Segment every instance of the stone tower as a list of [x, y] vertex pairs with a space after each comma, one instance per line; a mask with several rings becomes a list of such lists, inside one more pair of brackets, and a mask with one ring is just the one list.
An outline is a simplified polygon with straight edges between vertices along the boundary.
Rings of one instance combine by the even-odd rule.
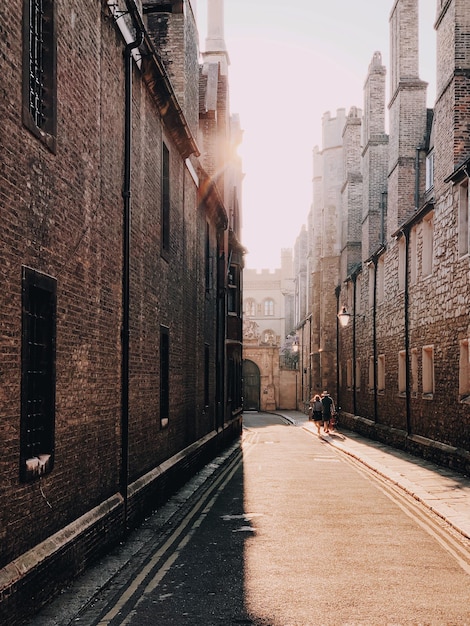
[[396, 0], [390, 16], [390, 45], [391, 63], [389, 116], [390, 121], [389, 169], [387, 224], [389, 234], [393, 233], [416, 209], [415, 191], [416, 185], [416, 165], [419, 148], [424, 147], [427, 120], [426, 101], [427, 84], [419, 79], [419, 27], [418, 10], [419, 0]]
[[[470, 88], [470, 48], [468, 44], [468, 34], [470, 30], [470, 14], [466, 0], [455, 0], [448, 2], [438, 0], [436, 20], [437, 42], [437, 84], [434, 122], [436, 136], [451, 138], [448, 142], [436, 141], [435, 156], [435, 192], [438, 196], [446, 186], [445, 179], [456, 169], [470, 157], [470, 130], [469, 126]], [[449, 172], [449, 164], [453, 164], [453, 168]]]
[[385, 132], [385, 84], [386, 70], [383, 64], [380, 52], [375, 52], [370, 63], [364, 89], [364, 103], [363, 140], [364, 144], [362, 169], [363, 173], [362, 232], [362, 261], [367, 260], [378, 248], [383, 241], [382, 223], [385, 197], [384, 193], [387, 187], [388, 161], [388, 137]]
[[344, 181], [342, 189], [342, 214], [341, 237], [341, 262], [340, 275], [343, 280], [361, 260], [361, 232], [362, 210], [362, 186], [363, 180], [361, 170], [361, 161], [362, 143], [361, 139], [362, 121], [362, 111], [356, 107], [352, 107], [347, 117], [343, 133], [343, 159]]

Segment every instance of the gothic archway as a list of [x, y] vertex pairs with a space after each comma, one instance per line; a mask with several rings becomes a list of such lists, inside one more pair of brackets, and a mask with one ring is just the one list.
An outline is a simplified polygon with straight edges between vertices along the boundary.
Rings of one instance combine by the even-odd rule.
[[260, 371], [258, 366], [253, 361], [247, 360], [243, 360], [243, 406], [244, 410], [254, 410], [259, 411], [260, 407]]

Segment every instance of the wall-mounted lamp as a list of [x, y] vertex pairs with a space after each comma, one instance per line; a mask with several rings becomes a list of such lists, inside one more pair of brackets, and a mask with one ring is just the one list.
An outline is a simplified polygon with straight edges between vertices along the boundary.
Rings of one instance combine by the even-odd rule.
[[297, 334], [294, 338], [294, 339], [292, 347], [292, 351], [296, 353], [299, 349], [298, 337]]
[[347, 310], [346, 306], [343, 305], [340, 312], [337, 314], [341, 327], [345, 327], [348, 325], [351, 315]]

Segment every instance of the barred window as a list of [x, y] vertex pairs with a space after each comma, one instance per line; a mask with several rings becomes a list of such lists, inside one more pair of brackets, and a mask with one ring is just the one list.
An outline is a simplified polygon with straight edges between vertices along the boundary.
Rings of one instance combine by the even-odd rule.
[[56, 332], [56, 279], [23, 266], [22, 279], [22, 375], [21, 402], [20, 478], [25, 482], [50, 471], [53, 465], [55, 418], [55, 354]]
[[24, 0], [23, 24], [23, 121], [26, 127], [47, 145], [51, 150], [55, 151], [56, 119], [56, 43], [54, 9], [54, 0]]
[[167, 146], [163, 143], [162, 152], [162, 167], [161, 174], [162, 178], [161, 209], [161, 225], [162, 253], [168, 253], [170, 249], [170, 155]]

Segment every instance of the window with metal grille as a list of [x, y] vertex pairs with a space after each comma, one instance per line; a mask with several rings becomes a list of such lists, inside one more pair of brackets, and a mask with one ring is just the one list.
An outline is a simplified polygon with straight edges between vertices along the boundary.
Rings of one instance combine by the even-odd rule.
[[54, 0], [24, 0], [23, 49], [23, 123], [52, 150], [55, 150], [56, 118], [56, 43], [54, 9]]
[[26, 481], [51, 471], [53, 465], [55, 420], [55, 355], [56, 333], [56, 279], [23, 266], [22, 273], [22, 368], [21, 413], [20, 470], [21, 479]]
[[162, 427], [168, 425], [169, 417], [169, 381], [170, 359], [169, 353], [170, 351], [169, 328], [162, 326], [160, 328], [160, 421]]
[[170, 246], [170, 164], [169, 151], [166, 145], [163, 143], [162, 156], [162, 186], [161, 209], [161, 222], [162, 252], [169, 252]]

